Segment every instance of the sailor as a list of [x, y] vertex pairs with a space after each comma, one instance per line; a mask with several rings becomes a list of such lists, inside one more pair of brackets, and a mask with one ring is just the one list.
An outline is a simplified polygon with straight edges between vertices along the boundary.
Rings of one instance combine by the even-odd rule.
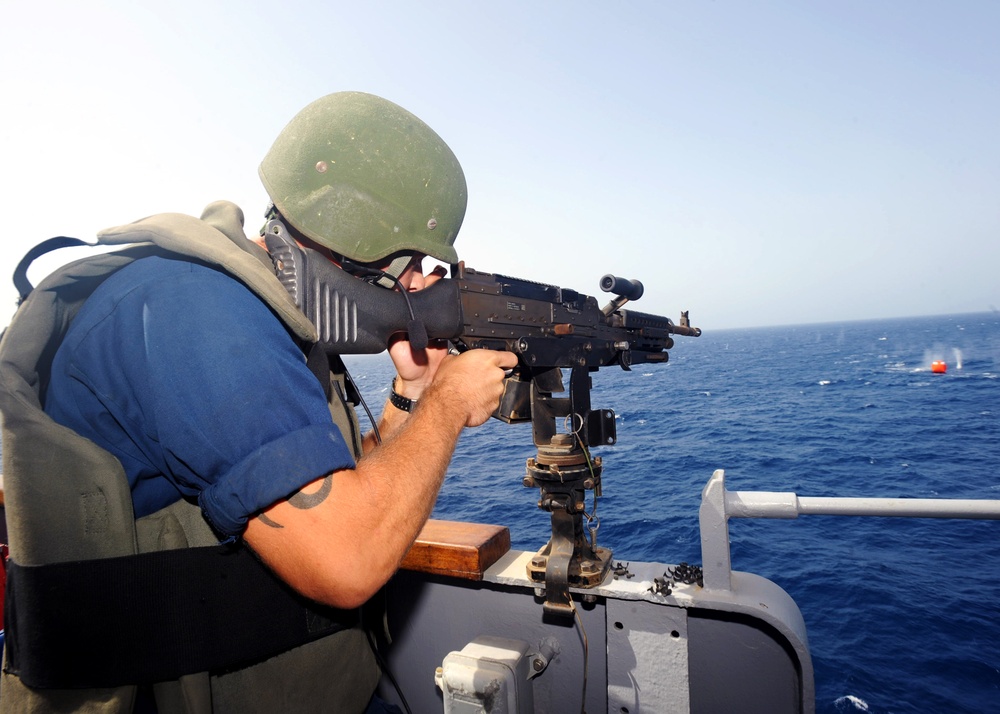
[[[266, 251], [245, 236], [241, 209], [217, 201], [198, 218], [166, 213], [103, 232], [100, 241], [125, 247], [73, 263], [51, 275], [25, 298], [0, 344], [0, 402], [10, 553], [6, 610], [7, 636], [0, 700], [1, 711], [362, 712], [369, 707], [380, 674], [358, 611], [391, 577], [431, 512], [459, 434], [486, 421], [501, 397], [503, 372], [516, 364], [513, 354], [479, 349], [454, 356], [434, 341], [420, 350], [399, 333], [387, 345], [397, 373], [379, 423], [381, 443], [361, 435], [354, 409], [356, 393], [338, 355], [324, 349], [315, 325], [297, 308]], [[258, 170], [271, 201], [266, 226], [352, 274], [377, 275], [388, 290], [417, 291], [434, 284], [441, 272], [423, 273], [423, 257], [456, 264], [455, 240], [467, 206], [465, 176], [449, 147], [423, 121], [385, 99], [362, 93], [339, 93], [320, 98], [291, 119]]]

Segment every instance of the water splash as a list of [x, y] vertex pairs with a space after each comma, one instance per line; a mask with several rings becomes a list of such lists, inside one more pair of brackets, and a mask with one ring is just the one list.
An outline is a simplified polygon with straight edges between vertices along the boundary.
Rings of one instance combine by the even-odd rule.
[[869, 712], [870, 708], [867, 702], [853, 695], [847, 695], [837, 699], [834, 703], [838, 711], [856, 711]]

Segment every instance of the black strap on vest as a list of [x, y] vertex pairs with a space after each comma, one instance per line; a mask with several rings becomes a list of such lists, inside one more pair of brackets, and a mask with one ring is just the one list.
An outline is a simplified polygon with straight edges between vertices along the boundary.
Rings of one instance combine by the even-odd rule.
[[[347, 411], [353, 410], [354, 406], [360, 404], [365, 410], [377, 434], [377, 426], [375, 420], [363, 399], [343, 361], [339, 355], [327, 352], [322, 343], [315, 343], [305, 349], [307, 357], [307, 367], [320, 383], [328, 402], [332, 402], [334, 394]], [[362, 447], [362, 436], [357, 422], [351, 421], [349, 425], [351, 441], [356, 452], [360, 454]], [[335, 372], [343, 377], [343, 390], [340, 383], [333, 380], [331, 375]]]
[[170, 680], [199, 671], [220, 672], [241, 668], [358, 623], [358, 612], [323, 607], [292, 592], [243, 545], [224, 545], [147, 553], [125, 557], [24, 567], [8, 560], [5, 622], [8, 671], [18, 675], [27, 686], [39, 688], [77, 688], [108, 687]]
[[332, 397], [331, 374], [331, 366], [329, 358], [321, 344], [316, 343], [306, 350], [307, 362], [307, 366], [311, 373], [316, 377], [324, 391], [328, 403]]
[[15, 268], [13, 276], [13, 281], [19, 295], [18, 305], [25, 300], [32, 291], [33, 287], [27, 277], [27, 271], [32, 262], [39, 257], [50, 251], [66, 247], [74, 247], [87, 245], [93, 247], [94, 244], [89, 243], [81, 239], [63, 236], [46, 239], [28, 251]]
[[328, 352], [322, 343], [314, 343], [304, 350], [307, 357], [307, 366], [320, 383], [328, 400], [332, 399], [331, 373], [335, 372], [345, 376], [345, 383], [346, 393], [339, 395], [346, 407], [351, 408], [355, 405], [360, 404], [363, 400], [341, 357], [337, 354]]

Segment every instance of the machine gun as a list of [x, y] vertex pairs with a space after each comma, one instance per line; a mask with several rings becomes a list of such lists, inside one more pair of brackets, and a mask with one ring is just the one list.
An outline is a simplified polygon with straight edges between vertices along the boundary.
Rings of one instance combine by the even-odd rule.
[[[463, 321], [461, 333], [451, 339], [461, 349], [485, 348], [510, 350], [519, 356], [519, 365], [505, 382], [505, 390], [494, 416], [508, 423], [531, 420], [537, 455], [527, 460], [524, 486], [540, 488], [538, 507], [551, 513], [552, 536], [547, 544], [532, 558], [527, 568], [529, 578], [545, 589], [545, 611], [559, 617], [573, 615], [569, 587], [591, 588], [602, 582], [612, 565], [611, 550], [596, 545], [596, 527], [585, 531], [583, 521], [594, 517], [586, 512], [586, 491], [593, 490], [595, 499], [601, 495], [602, 458], [590, 455], [590, 447], [616, 443], [615, 413], [610, 409], [591, 409], [591, 372], [616, 364], [627, 370], [635, 363], [666, 363], [674, 334], [698, 336], [701, 330], [691, 327], [685, 312], [677, 326], [669, 318], [621, 309], [626, 302], [642, 297], [642, 283], [605, 274], [599, 285], [616, 296], [601, 309], [594, 297], [557, 287], [504, 276], [478, 272], [459, 264], [452, 273], [460, 291]], [[568, 393], [563, 383], [562, 369], [570, 369]]]
[[[306, 250], [281, 237], [281, 225], [264, 233], [279, 277], [301, 309], [318, 328], [321, 342], [337, 355], [383, 352], [391, 335], [404, 331], [417, 349], [431, 339], [449, 340], [459, 351], [482, 348], [512, 351], [520, 362], [507, 379], [500, 404], [493, 416], [508, 423], [531, 421], [537, 456], [528, 459], [524, 486], [540, 488], [539, 507], [551, 513], [552, 539], [532, 558], [527, 575], [545, 591], [545, 612], [561, 617], [573, 614], [569, 587], [592, 588], [602, 581], [611, 567], [611, 550], [596, 546], [594, 531], [585, 532], [586, 490], [601, 494], [602, 459], [590, 455], [590, 447], [615, 444], [617, 436], [613, 410], [591, 408], [591, 372], [615, 364], [628, 371], [634, 364], [667, 363], [673, 335], [700, 336], [701, 330], [691, 326], [685, 312], [676, 325], [669, 318], [622, 309], [623, 305], [642, 296], [642, 283], [605, 274], [600, 287], [615, 296], [602, 309], [594, 297], [551, 285], [473, 270], [462, 263], [452, 267], [452, 276], [416, 293], [389, 291], [354, 278], [319, 256], [310, 259]], [[563, 369], [570, 370], [568, 392], [563, 383]]]

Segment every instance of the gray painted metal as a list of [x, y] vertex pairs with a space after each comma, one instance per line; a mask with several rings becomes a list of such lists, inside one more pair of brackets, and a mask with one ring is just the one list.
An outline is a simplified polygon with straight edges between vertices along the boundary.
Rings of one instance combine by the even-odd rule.
[[639, 712], [651, 709], [648, 703], [657, 702], [656, 711], [685, 713], [690, 711], [688, 652], [688, 617], [686, 609], [660, 606], [642, 601], [610, 599], [606, 601], [608, 624], [607, 630], [608, 682], [608, 712], [625, 713]]
[[783, 648], [788, 642], [768, 632], [767, 624], [749, 617], [718, 611], [693, 611], [689, 619], [688, 635], [691, 676], [691, 714], [737, 713], [742, 714], [772, 714], [776, 712], [814, 711], [811, 675], [809, 680], [810, 694], [802, 691], [802, 673], [789, 665], [794, 660]]
[[[492, 583], [477, 583], [401, 571], [388, 586], [388, 624], [393, 641], [387, 653], [389, 669], [397, 680], [414, 714], [443, 711], [442, 696], [434, 681], [435, 671], [451, 651], [459, 651], [482, 634], [522, 640], [538, 648], [548, 637], [558, 643], [558, 654], [552, 657], [545, 671], [533, 680], [535, 709], [540, 714], [562, 714], [581, 710], [584, 683], [583, 642], [580, 631], [573, 623], [544, 622], [541, 601], [536, 599], [532, 589], [518, 589]], [[586, 684], [586, 709], [590, 712], [605, 712], [607, 679], [604, 608], [596, 606], [578, 608], [590, 644]], [[387, 701], [398, 702], [395, 694], [384, 680], [380, 691]]]
[[[597, 589], [571, 589], [584, 630], [570, 622], [545, 621], [540, 598], [525, 573], [532, 554], [513, 550], [486, 572], [485, 581], [478, 583], [408, 572], [399, 573], [388, 588], [388, 622], [393, 640], [387, 654], [389, 668], [399, 682], [413, 712], [442, 712], [442, 696], [434, 683], [434, 674], [450, 651], [458, 651], [481, 635], [511, 638], [555, 651], [543, 672], [532, 680], [535, 713], [549, 714], [579, 713], [586, 688], [586, 712], [615, 714], [743, 712], [777, 714], [814, 711], [812, 668], [802, 617], [791, 598], [774, 583], [747, 573], [733, 573], [734, 589], [715, 593], [696, 585], [677, 585], [668, 596], [651, 591], [654, 578], [662, 576], [668, 566], [656, 563], [629, 563], [630, 578], [609, 576]], [[398, 700], [384, 681], [381, 693], [389, 702]], [[584, 631], [589, 644], [589, 660], [584, 668]]]

